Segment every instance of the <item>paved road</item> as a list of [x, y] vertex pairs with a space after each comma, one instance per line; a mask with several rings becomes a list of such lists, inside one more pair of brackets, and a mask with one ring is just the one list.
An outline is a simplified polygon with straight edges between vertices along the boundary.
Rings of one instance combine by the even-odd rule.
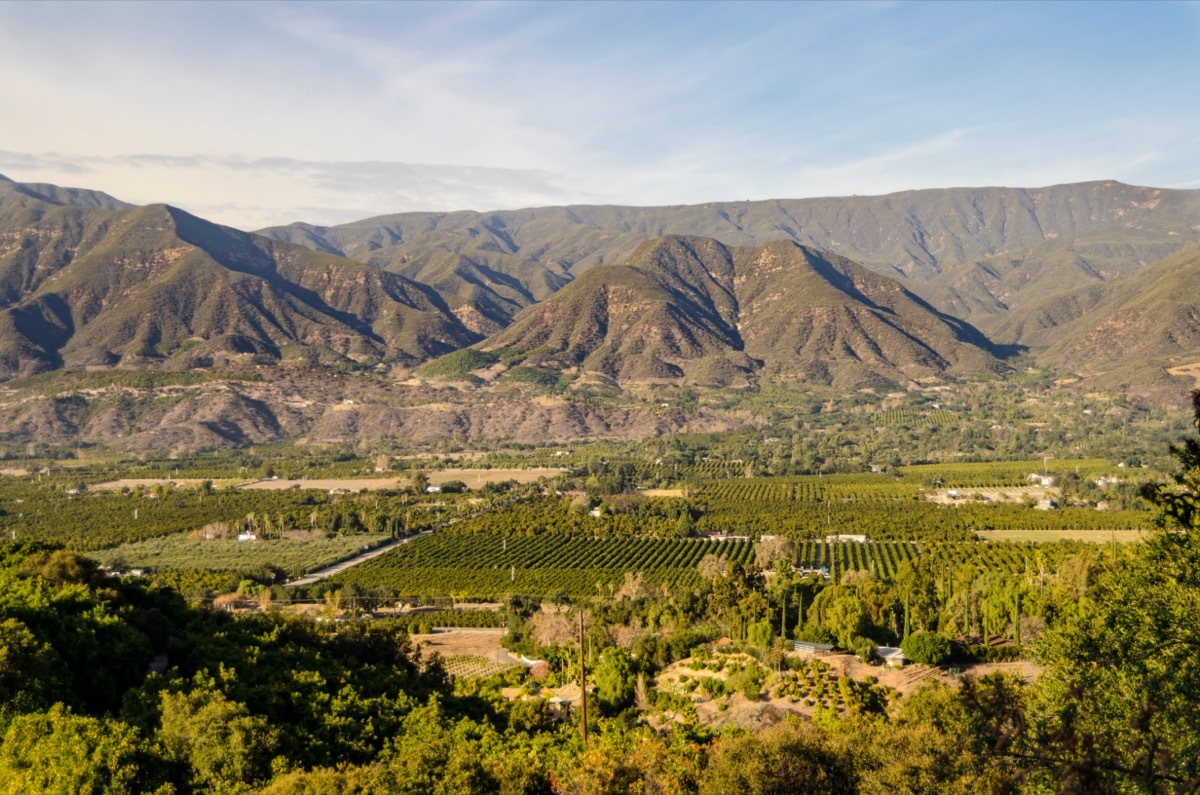
[[289, 586], [307, 586], [324, 579], [342, 572], [365, 561], [383, 554], [401, 545], [408, 543], [413, 540], [430, 534], [433, 530], [429, 530], [410, 537], [395, 540], [324, 569], [319, 570], [290, 581], [284, 585]]

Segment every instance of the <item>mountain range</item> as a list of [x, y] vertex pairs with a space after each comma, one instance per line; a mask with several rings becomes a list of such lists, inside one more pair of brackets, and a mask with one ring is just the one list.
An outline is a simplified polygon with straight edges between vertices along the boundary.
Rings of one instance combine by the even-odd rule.
[[414, 363], [480, 339], [453, 317], [435, 290], [401, 276], [339, 257], [219, 226], [167, 205], [132, 207], [97, 193], [20, 185], [4, 180], [0, 192], [0, 376], [26, 375], [56, 368], [141, 364], [176, 369], [205, 368], [242, 355], [260, 355], [273, 360], [294, 356], [316, 363], [352, 358], [379, 358]]
[[496, 212], [414, 213], [387, 215], [332, 227], [296, 224], [259, 230], [266, 236], [349, 257], [437, 286], [452, 307], [479, 307], [480, 314], [503, 326], [516, 311], [542, 299], [591, 267], [622, 263], [643, 241], [668, 234], [711, 237], [731, 246], [757, 246], [783, 239], [835, 253], [899, 280], [940, 310], [969, 321], [986, 332], [1029, 299], [1109, 280], [1147, 265], [1200, 238], [1200, 191], [1136, 187], [1109, 180], [1032, 189], [986, 188], [919, 190], [881, 196], [735, 202], [669, 207], [576, 206]]
[[486, 340], [480, 347], [503, 355], [508, 362], [602, 376], [616, 382], [682, 382], [715, 386], [744, 385], [761, 373], [775, 378], [808, 380], [846, 389], [883, 384], [893, 387], [925, 376], [1001, 369], [987, 338], [966, 323], [939, 313], [897, 282], [849, 260], [787, 240], [761, 246], [728, 247], [712, 238], [667, 236], [642, 243], [621, 265], [594, 267], [552, 296], [523, 313], [509, 327]]
[[[658, 208], [577, 206], [487, 213], [404, 213], [331, 227], [297, 224], [250, 233], [220, 226], [166, 205], [134, 206], [97, 191], [15, 182], [0, 176], [0, 378], [104, 369], [201, 372], [281, 367], [290, 374], [348, 366], [389, 372], [397, 402], [411, 406], [422, 382], [487, 383], [506, 373], [604, 384], [626, 390], [656, 384], [739, 387], [768, 380], [806, 382], [839, 390], [911, 387], [919, 382], [1008, 369], [1033, 363], [1063, 376], [1173, 400], [1200, 371], [1200, 191], [1143, 188], [1107, 181], [1029, 189], [993, 188], [912, 191], [884, 196], [726, 203]], [[254, 420], [260, 436], [298, 436], [321, 423], [312, 415], [290, 424], [263, 395], [270, 418]], [[659, 433], [680, 425], [579, 416], [568, 434], [620, 433], [623, 421]], [[208, 420], [208, 431], [234, 444], [245, 438]], [[64, 424], [62, 434], [85, 434], [86, 418]], [[526, 410], [514, 424], [542, 423]], [[484, 422], [461, 417], [456, 422], [480, 429]], [[391, 421], [365, 422], [385, 433]], [[511, 437], [513, 426], [487, 432]], [[456, 366], [436, 366], [449, 353]]]

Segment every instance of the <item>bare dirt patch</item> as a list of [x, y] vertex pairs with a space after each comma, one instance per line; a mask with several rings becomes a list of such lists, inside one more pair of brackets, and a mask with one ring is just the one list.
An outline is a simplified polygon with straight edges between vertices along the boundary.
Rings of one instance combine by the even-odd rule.
[[454, 629], [412, 636], [413, 640], [421, 644], [427, 653], [437, 652], [444, 657], [469, 656], [498, 659], [501, 648], [500, 642], [507, 631], [502, 628], [482, 628], [478, 629]]
[[974, 488], [940, 489], [928, 495], [927, 500], [941, 504], [956, 505], [980, 501], [1020, 503], [1030, 499], [1037, 501], [1048, 499], [1057, 501], [1060, 497], [1059, 489], [1043, 486], [1020, 486], [1003, 488]]
[[[696, 705], [696, 712], [700, 722], [715, 730], [720, 730], [730, 726], [735, 726], [752, 731], [757, 731], [779, 723], [787, 712], [812, 716], [812, 710], [800, 708], [778, 699], [749, 701], [741, 693], [732, 695], [726, 702], [708, 701]], [[783, 707], [779, 706], [779, 702], [784, 703]]]
[[489, 483], [503, 482], [512, 480], [522, 484], [533, 483], [542, 477], [551, 478], [567, 471], [561, 468], [529, 468], [525, 469], [454, 469], [429, 472], [430, 483], [437, 485], [456, 480], [466, 483], [469, 488], [478, 488]]
[[[103, 482], [92, 485], [90, 488], [97, 490], [119, 490], [123, 488], [136, 488], [140, 487], [151, 488], [158, 486], [177, 487], [194, 487], [204, 483], [205, 479], [156, 479], [148, 478], [146, 479], [125, 479]], [[222, 485], [220, 481], [213, 481], [214, 486]]]
[[[948, 682], [950, 678], [948, 674], [940, 669], [922, 665], [911, 664], [903, 668], [889, 668], [879, 665], [861, 663], [856, 656], [848, 654], [831, 654], [817, 658], [827, 664], [840, 676], [848, 676], [860, 682], [867, 677], [875, 677], [879, 684], [893, 689], [902, 694], [909, 693], [929, 679], [941, 679]], [[788, 656], [796, 656], [803, 659], [803, 655], [796, 654]]]
[[685, 496], [684, 489], [679, 488], [673, 489], [663, 489], [644, 489], [639, 492], [644, 496], [650, 498], [681, 498]]
[[[375, 478], [312, 479], [285, 479], [263, 480], [245, 484], [242, 488], [249, 489], [276, 490], [293, 488], [353, 492], [364, 490], [381, 490], [407, 487], [411, 482], [409, 476], [402, 476]], [[554, 477], [566, 470], [559, 468], [533, 468], [529, 469], [460, 469], [436, 470], [428, 473], [429, 481], [432, 485], [440, 485], [453, 481], [461, 481], [472, 489], [479, 488], [489, 483], [515, 481], [522, 484], [535, 482], [542, 477]]]
[[[761, 698], [750, 700], [741, 693], [711, 698], [697, 689], [689, 693], [701, 722], [713, 729], [736, 726], [755, 731], [777, 723], [788, 713], [812, 717], [821, 709], [829, 709], [829, 698], [823, 707], [820, 698], [770, 697], [780, 680], [778, 673], [767, 677]], [[830, 654], [816, 658], [826, 665], [831, 676], [851, 678], [861, 682], [872, 676], [880, 685], [891, 689], [902, 697], [932, 681], [938, 681], [954, 687], [962, 675], [978, 677], [998, 672], [1013, 675], [1027, 682], [1032, 682], [1040, 674], [1040, 668], [1030, 661], [971, 665], [953, 675], [946, 669], [916, 664], [899, 669], [861, 663], [855, 656], [847, 654]], [[724, 680], [729, 677], [723, 672], [708, 671], [690, 659], [677, 662], [663, 671], [657, 679], [660, 689], [680, 692], [680, 682], [707, 676]], [[806, 659], [805, 655], [796, 653], [788, 656]]]
[[1009, 542], [1055, 542], [1065, 540], [1099, 543], [1107, 543], [1114, 540], [1118, 543], [1130, 543], [1142, 540], [1145, 536], [1145, 531], [1137, 530], [1084, 530], [1080, 529], [1044, 530], [1021, 530], [997, 530], [977, 531], [976, 536], [982, 540]]
[[363, 478], [359, 479], [291, 479], [263, 480], [244, 484], [240, 488], [254, 490], [282, 490], [293, 488], [333, 491], [341, 490], [355, 492], [365, 489], [373, 490], [393, 489], [408, 486], [408, 478]]
[[1167, 372], [1171, 375], [1186, 377], [1190, 377], [1194, 379], [1196, 388], [1200, 388], [1200, 362], [1199, 362], [1168, 368]]
[[487, 457], [489, 453], [482, 451], [464, 451], [455, 453], [427, 453], [396, 456], [392, 459], [397, 461], [404, 460], [443, 460], [452, 458], [456, 460], [479, 460]]

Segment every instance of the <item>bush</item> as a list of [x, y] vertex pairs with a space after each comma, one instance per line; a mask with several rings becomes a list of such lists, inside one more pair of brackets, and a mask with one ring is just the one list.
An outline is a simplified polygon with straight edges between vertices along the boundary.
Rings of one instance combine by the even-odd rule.
[[870, 663], [876, 658], [877, 650], [876, 644], [868, 638], [859, 636], [855, 638], [853, 644], [853, 651], [861, 662], [866, 663]]
[[961, 653], [957, 655], [970, 662], [983, 663], [1013, 662], [1021, 659], [1022, 651], [1020, 647], [1014, 646], [991, 646], [979, 644], [961, 647]]
[[418, 367], [416, 371], [419, 375], [450, 380], [472, 380], [471, 371], [484, 368], [496, 363], [499, 359], [498, 355], [488, 352], [480, 351], [470, 348], [463, 348], [432, 360]]
[[742, 692], [747, 699], [753, 701], [758, 700], [765, 677], [765, 672], [755, 664], [734, 673], [729, 678], [727, 684], [727, 692]]
[[560, 385], [560, 375], [557, 371], [527, 366], [514, 366], [504, 374], [503, 380], [512, 382], [533, 384], [542, 387], [553, 388]]
[[701, 677], [695, 682], [702, 691], [711, 698], [718, 698], [729, 692], [726, 682], [716, 677]]
[[768, 649], [772, 640], [772, 627], [769, 621], [762, 621], [750, 624], [747, 628], [747, 641], [752, 645], [762, 649]]
[[919, 632], [911, 635], [902, 642], [901, 648], [906, 658], [915, 662], [932, 665], [939, 665], [951, 656], [951, 643], [945, 636], [931, 632]]

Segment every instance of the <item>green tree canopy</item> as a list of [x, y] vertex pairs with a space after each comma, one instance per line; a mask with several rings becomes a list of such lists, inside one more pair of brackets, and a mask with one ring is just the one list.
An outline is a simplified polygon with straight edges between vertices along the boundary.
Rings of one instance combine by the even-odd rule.
[[136, 730], [120, 721], [74, 715], [61, 705], [56, 705], [47, 712], [19, 715], [11, 721], [0, 742], [0, 792], [4, 795], [65, 795], [79, 793], [94, 793], [98, 795], [132, 795], [157, 791], [170, 792], [145, 773], [146, 750]]
[[[1171, 483], [1149, 487], [1145, 494], [1161, 508], [1161, 525], [1128, 561], [1120, 560], [1100, 573], [1095, 586], [1078, 599], [1068, 602], [1064, 616], [1037, 642], [1037, 653], [1045, 666], [1031, 711], [1032, 741], [1056, 786], [1066, 792], [1173, 792], [1193, 789], [1200, 775], [1200, 584], [1200, 441], [1193, 439], [1172, 449], [1182, 467]], [[1200, 393], [1192, 393], [1197, 424], [1200, 428]]]
[[930, 665], [937, 665], [948, 659], [951, 653], [951, 644], [947, 638], [937, 633], [929, 632], [922, 632], [911, 635], [902, 642], [901, 648], [906, 658], [915, 662]]

